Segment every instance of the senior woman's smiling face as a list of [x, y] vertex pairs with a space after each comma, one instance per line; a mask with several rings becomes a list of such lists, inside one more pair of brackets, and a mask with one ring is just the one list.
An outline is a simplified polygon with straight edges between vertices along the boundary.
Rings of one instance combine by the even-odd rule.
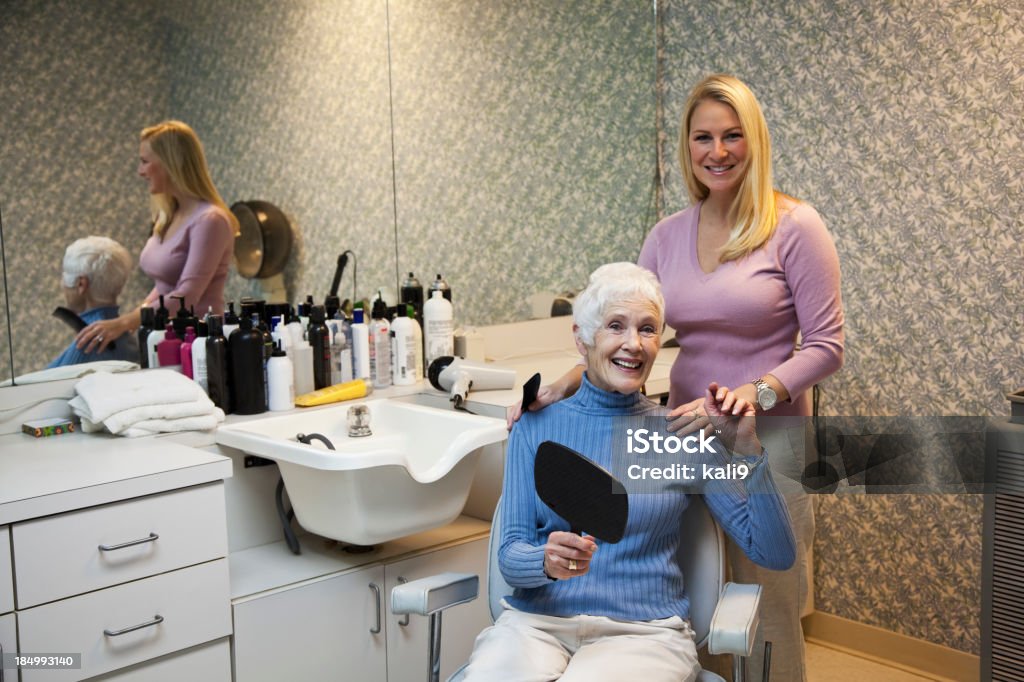
[[654, 304], [649, 301], [636, 299], [613, 303], [606, 306], [600, 328], [595, 333], [593, 346], [587, 346], [577, 339], [577, 346], [586, 359], [587, 377], [594, 386], [607, 391], [628, 394], [640, 390], [648, 377], [661, 344], [662, 321]]

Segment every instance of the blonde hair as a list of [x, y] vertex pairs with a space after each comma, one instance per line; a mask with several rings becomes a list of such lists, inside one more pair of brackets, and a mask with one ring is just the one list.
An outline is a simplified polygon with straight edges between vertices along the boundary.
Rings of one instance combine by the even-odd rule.
[[[191, 127], [180, 121], [168, 120], [142, 130], [140, 140], [148, 143], [151, 150], [167, 174], [171, 183], [176, 190], [220, 207], [226, 214], [235, 235], [239, 233], [238, 220], [229, 209], [217, 191], [211, 179], [202, 144]], [[161, 193], [153, 196], [151, 201], [154, 224], [154, 232], [161, 241], [178, 204], [172, 195]]]
[[753, 93], [743, 82], [731, 75], [716, 74], [707, 77], [695, 86], [689, 95], [682, 118], [679, 145], [679, 159], [691, 202], [696, 203], [709, 197], [709, 189], [697, 179], [693, 171], [689, 145], [692, 117], [697, 106], [705, 100], [718, 101], [731, 107], [738, 117], [747, 145], [746, 167], [736, 196], [729, 210], [728, 219], [732, 225], [729, 241], [722, 247], [719, 257], [720, 262], [738, 259], [756, 250], [770, 239], [776, 227], [778, 216], [778, 196], [786, 196], [774, 191], [771, 166], [771, 145], [768, 127], [759, 103]]

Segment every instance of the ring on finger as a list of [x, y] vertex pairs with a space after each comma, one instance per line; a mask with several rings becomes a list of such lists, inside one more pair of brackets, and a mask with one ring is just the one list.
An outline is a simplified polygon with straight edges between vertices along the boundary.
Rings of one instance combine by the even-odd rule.
[[568, 559], [568, 569], [571, 571], [576, 571], [577, 569], [577, 564], [576, 560], [572, 559]]

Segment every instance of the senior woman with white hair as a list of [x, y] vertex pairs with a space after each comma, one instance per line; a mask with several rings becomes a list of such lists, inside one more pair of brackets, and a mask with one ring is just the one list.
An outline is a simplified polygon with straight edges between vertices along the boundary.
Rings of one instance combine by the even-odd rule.
[[[115, 240], [100, 236], [88, 236], [74, 241], [66, 248], [62, 266], [62, 281], [65, 307], [76, 313], [86, 324], [117, 318], [119, 314], [118, 298], [133, 268], [133, 260], [127, 250]], [[128, 335], [116, 342], [116, 348], [106, 347], [102, 352], [86, 349], [78, 349], [74, 340], [56, 359], [49, 363], [48, 368], [105, 360], [123, 360], [138, 361], [138, 344], [133, 335]]]
[[[622, 541], [598, 546], [593, 537], [571, 533], [566, 523], [539, 500], [534, 489], [534, 459], [540, 442], [551, 440], [578, 451], [605, 468], [612, 469], [612, 452], [620, 417], [664, 416], [666, 410], [640, 393], [659, 349], [664, 319], [664, 302], [658, 281], [650, 271], [630, 263], [614, 263], [598, 268], [574, 304], [574, 336], [587, 365], [578, 392], [542, 411], [525, 413], [510, 434], [502, 500], [502, 537], [497, 562], [507, 582], [515, 588], [497, 622], [478, 636], [466, 673], [467, 680], [619, 680], [637, 678], [649, 682], [694, 680], [700, 670], [681, 572], [674, 558], [679, 544], [679, 525], [690, 495], [682, 491], [629, 494], [629, 517]], [[741, 457], [752, 472], [744, 479], [705, 496], [708, 507], [723, 528], [754, 562], [772, 568], [787, 568], [796, 557], [787, 511], [774, 485], [754, 428], [754, 406], [712, 381], [705, 392], [705, 406], [710, 417], [733, 424], [732, 454], [719, 450], [720, 457]]]

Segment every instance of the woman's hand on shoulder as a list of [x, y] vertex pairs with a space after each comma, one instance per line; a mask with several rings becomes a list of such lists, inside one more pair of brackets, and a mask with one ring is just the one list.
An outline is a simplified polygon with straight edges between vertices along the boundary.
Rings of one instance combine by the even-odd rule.
[[521, 400], [517, 402], [507, 410], [507, 429], [511, 430], [515, 423], [522, 415], [526, 411], [538, 411], [564, 398], [553, 385], [545, 385], [538, 389], [536, 398], [525, 410]]
[[114, 341], [133, 329], [131, 322], [131, 312], [112, 319], [94, 322], [88, 325], [77, 334], [75, 341], [77, 348], [87, 353], [101, 353]]
[[591, 536], [581, 536], [574, 533], [562, 531], [555, 531], [549, 534], [545, 549], [543, 565], [544, 571], [549, 577], [561, 580], [578, 577], [587, 574], [597, 545]]

